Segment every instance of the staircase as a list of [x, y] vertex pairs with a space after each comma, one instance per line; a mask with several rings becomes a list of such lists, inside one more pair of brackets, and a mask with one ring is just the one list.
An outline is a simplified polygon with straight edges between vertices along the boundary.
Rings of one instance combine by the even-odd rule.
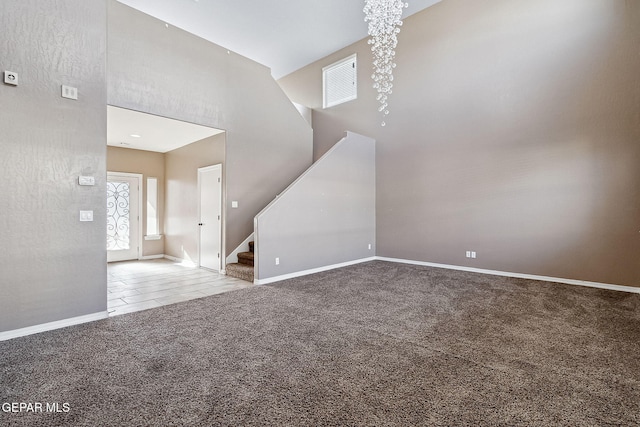
[[238, 278], [253, 283], [254, 279], [254, 242], [249, 242], [249, 252], [242, 252], [238, 253], [238, 263], [226, 264], [226, 275], [229, 276]]

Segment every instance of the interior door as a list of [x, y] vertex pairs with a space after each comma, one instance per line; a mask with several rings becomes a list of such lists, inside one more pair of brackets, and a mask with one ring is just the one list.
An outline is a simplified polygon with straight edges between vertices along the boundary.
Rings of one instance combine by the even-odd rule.
[[108, 172], [107, 177], [107, 262], [139, 259], [140, 233], [140, 217], [139, 213], [140, 203], [140, 185], [142, 176], [138, 174], [129, 174]]
[[215, 165], [198, 169], [199, 217], [199, 249], [198, 266], [216, 271], [220, 271], [221, 265], [221, 208], [222, 202], [221, 165]]

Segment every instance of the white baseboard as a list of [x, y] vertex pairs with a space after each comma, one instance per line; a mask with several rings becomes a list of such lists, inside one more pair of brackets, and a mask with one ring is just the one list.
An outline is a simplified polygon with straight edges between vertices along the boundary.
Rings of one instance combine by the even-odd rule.
[[157, 259], [161, 259], [165, 258], [165, 255], [163, 254], [159, 254], [161, 255], [150, 255], [141, 257], [140, 260], [148, 260]]
[[254, 279], [254, 284], [259, 285], [263, 285], [272, 283], [284, 280], [303, 276], [339, 268], [375, 260], [377, 257], [370, 257], [346, 262], [317, 268], [301, 271], [287, 274], [264, 279]]
[[483, 269], [468, 267], [451, 265], [434, 263], [376, 256], [375, 259], [378, 260], [399, 263], [416, 265], [440, 268], [480, 273], [501, 276], [527, 279], [550, 282], [590, 287], [618, 291], [634, 293], [640, 293], [640, 288], [636, 287], [611, 284], [553, 277], [509, 272]]
[[168, 255], [164, 255], [164, 258], [188, 267], [197, 267], [197, 264], [192, 261], [190, 261], [175, 257]]
[[4, 332], [0, 332], [0, 341], [3, 341], [29, 335], [48, 331], [66, 327], [89, 322], [108, 318], [108, 312], [106, 311], [61, 320], [22, 328]]

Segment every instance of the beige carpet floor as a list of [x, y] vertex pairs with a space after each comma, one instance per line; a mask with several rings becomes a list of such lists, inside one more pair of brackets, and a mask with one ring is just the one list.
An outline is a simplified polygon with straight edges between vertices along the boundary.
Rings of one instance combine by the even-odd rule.
[[0, 412], [1, 426], [174, 426], [308, 426], [629, 426], [640, 425], [640, 295], [558, 284], [374, 261], [269, 285], [249, 288], [0, 343], [0, 405], [13, 402], [60, 403], [61, 412]]

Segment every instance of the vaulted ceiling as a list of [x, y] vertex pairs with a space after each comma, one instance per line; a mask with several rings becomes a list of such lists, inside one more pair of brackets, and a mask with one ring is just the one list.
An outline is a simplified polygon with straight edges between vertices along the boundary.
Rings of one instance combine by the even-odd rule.
[[[361, 39], [367, 37], [367, 26], [363, 15], [364, 0], [174, 0], [119, 0], [119, 1], [172, 25], [178, 27], [271, 68], [273, 77], [278, 79]], [[409, 5], [404, 14], [405, 18], [442, 0], [408, 0]]]
[[[367, 24], [364, 20], [364, 0], [143, 0], [117, 0], [125, 4], [271, 68], [273, 77], [277, 79], [297, 70], [340, 49], [367, 37]], [[222, 131], [216, 130], [110, 107], [108, 113], [108, 145], [161, 152], [165, 152]], [[409, 4], [403, 16], [408, 17], [442, 0], [408, 0]]]

